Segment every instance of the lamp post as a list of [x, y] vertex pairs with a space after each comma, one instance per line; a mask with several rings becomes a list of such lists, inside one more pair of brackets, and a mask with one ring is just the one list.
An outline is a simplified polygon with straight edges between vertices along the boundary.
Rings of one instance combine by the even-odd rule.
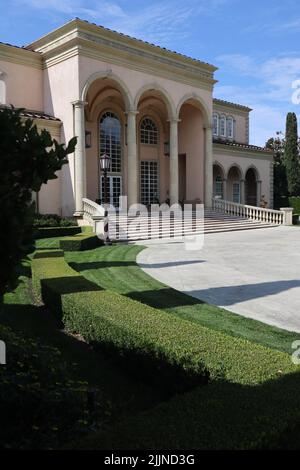
[[104, 187], [104, 204], [108, 204], [109, 203], [107, 195], [107, 174], [110, 169], [111, 165], [111, 158], [109, 155], [105, 154], [104, 154], [100, 157], [100, 164], [101, 172], [103, 173], [104, 183], [103, 181]]
[[[105, 206], [109, 204], [108, 196], [107, 191], [107, 180], [108, 182], [107, 174], [111, 167], [111, 158], [108, 154], [103, 154], [100, 158], [100, 167], [101, 171], [103, 174], [103, 179], [104, 189], [103, 193], [104, 199], [104, 204]], [[108, 219], [108, 214], [107, 207], [105, 207], [105, 217], [104, 232], [105, 242], [106, 244], [110, 244], [109, 234]]]

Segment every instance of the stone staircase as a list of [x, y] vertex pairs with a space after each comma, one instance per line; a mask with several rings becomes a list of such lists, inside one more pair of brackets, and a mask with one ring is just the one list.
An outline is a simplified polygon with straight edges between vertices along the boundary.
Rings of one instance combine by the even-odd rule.
[[167, 216], [162, 213], [149, 214], [145, 214], [137, 216], [130, 216], [119, 214], [108, 217], [109, 236], [110, 240], [114, 240], [128, 242], [134, 242], [140, 240], [171, 239], [206, 234], [235, 231], [251, 230], [274, 227], [274, 224], [249, 219], [237, 216], [223, 214], [210, 210], [206, 210], [200, 215], [194, 211], [189, 213]]

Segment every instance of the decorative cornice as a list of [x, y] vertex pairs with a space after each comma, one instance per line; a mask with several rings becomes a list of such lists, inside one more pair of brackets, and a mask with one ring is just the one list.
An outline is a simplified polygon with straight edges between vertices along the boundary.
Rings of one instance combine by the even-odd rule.
[[213, 142], [213, 151], [219, 154], [221, 153], [230, 155], [234, 152], [235, 155], [240, 154], [239, 156], [253, 158], [263, 159], [267, 159], [273, 162], [273, 153], [263, 149], [259, 150], [259, 148], [255, 149], [254, 147], [242, 146], [232, 146], [220, 143]]
[[129, 67], [135, 70], [140, 70], [160, 76], [167, 76], [171, 79], [182, 82], [187, 81], [193, 85], [211, 89], [216, 82], [213, 76], [216, 67], [210, 65], [152, 45], [88, 23], [80, 20], [73, 20], [60, 28], [28, 46], [29, 48], [40, 52], [43, 56], [45, 67], [49, 67], [77, 54], [92, 58], [99, 59], [112, 63]]
[[25, 65], [33, 67], [38, 69], [42, 69], [42, 58], [41, 54], [26, 49], [8, 45], [0, 42], [0, 60], [16, 63], [21, 65]]
[[246, 106], [240, 104], [227, 101], [215, 98], [213, 100], [213, 104], [219, 107], [222, 107], [226, 109], [230, 108], [233, 109], [239, 110], [248, 113], [252, 111], [252, 108], [250, 108]]

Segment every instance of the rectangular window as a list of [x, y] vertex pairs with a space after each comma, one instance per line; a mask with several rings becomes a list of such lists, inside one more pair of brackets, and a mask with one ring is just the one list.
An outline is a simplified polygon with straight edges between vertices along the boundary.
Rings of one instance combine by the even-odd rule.
[[141, 184], [141, 202], [143, 205], [154, 204], [158, 202], [159, 198], [159, 188], [158, 167], [158, 163], [155, 161], [142, 161], [141, 163], [140, 186]]

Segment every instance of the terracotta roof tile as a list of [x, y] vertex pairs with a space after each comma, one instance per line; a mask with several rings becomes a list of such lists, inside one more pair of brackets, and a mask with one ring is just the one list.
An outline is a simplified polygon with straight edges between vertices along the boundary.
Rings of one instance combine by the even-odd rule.
[[[19, 109], [22, 109], [21, 115], [24, 117], [26, 117], [32, 119], [42, 119], [50, 121], [56, 121], [60, 122], [60, 119], [48, 114], [41, 111], [30, 110], [22, 108]], [[11, 108], [9, 106], [1, 105], [0, 106], [0, 110], [3, 109], [7, 109]]]
[[213, 143], [236, 148], [239, 149], [244, 149], [259, 152], [266, 152], [271, 154], [274, 152], [270, 149], [253, 145], [249, 144], [240, 143], [232, 141], [225, 140], [217, 138], [213, 138]]
[[246, 106], [240, 104], [227, 101], [220, 99], [215, 98], [213, 99], [214, 103], [223, 105], [221, 104], [227, 105], [241, 109], [244, 109], [246, 111], [252, 111], [252, 108], [250, 108]]

